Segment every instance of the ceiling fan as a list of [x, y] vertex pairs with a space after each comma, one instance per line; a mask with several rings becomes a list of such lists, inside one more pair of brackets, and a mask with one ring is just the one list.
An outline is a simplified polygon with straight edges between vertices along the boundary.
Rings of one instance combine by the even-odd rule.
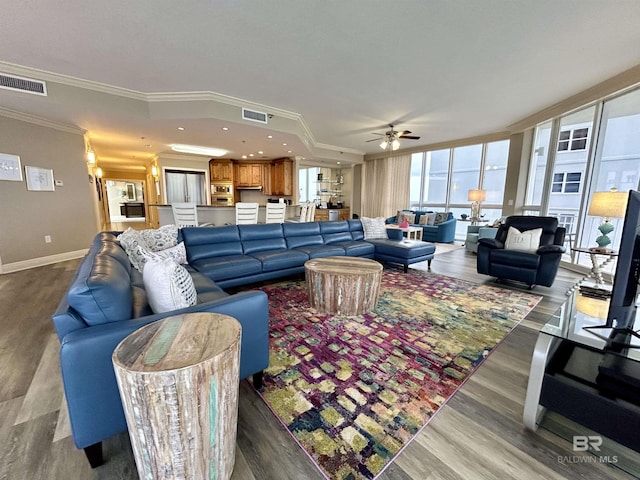
[[[406, 130], [402, 131], [398, 131], [394, 130], [394, 126], [391, 124], [389, 124], [390, 130], [383, 133], [374, 132], [373, 135], [378, 135], [382, 136], [382, 141], [379, 146], [385, 151], [388, 147], [392, 150], [397, 150], [400, 146], [399, 139], [407, 139], [416, 140], [421, 138], [419, 136], [415, 136], [409, 135], [413, 132]], [[366, 141], [369, 142], [376, 141], [380, 139], [374, 139]]]

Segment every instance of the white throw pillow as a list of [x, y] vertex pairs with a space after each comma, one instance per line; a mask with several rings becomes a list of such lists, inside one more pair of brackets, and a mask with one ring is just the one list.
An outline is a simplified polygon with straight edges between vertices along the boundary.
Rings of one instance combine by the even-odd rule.
[[197, 300], [197, 293], [191, 277], [186, 269], [169, 258], [158, 260], [152, 259], [148, 260], [143, 271], [143, 280], [149, 304], [154, 313], [162, 313], [188, 307], [196, 304]]
[[373, 239], [388, 239], [387, 235], [385, 223], [385, 219], [382, 217], [370, 218], [366, 217], [362, 217], [361, 220], [363, 226], [364, 236], [364, 240]]
[[175, 263], [182, 264], [187, 264], [186, 250], [183, 242], [181, 242], [177, 245], [160, 251], [153, 252], [139, 245], [131, 256], [135, 257], [136, 263], [140, 268], [135, 267], [142, 272], [146, 263], [150, 260], [172, 259]]
[[530, 252], [535, 252], [539, 248], [540, 240], [542, 233], [542, 228], [533, 229], [522, 232], [513, 227], [509, 227], [507, 238], [505, 242], [505, 249], [516, 250]]

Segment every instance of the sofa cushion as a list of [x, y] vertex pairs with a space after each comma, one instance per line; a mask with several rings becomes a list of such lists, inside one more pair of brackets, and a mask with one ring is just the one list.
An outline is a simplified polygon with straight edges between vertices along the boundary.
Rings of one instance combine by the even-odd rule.
[[416, 214], [412, 212], [408, 211], [398, 211], [396, 217], [396, 223], [409, 222], [407, 223], [411, 224], [415, 223], [416, 218]]
[[242, 243], [243, 253], [248, 254], [256, 252], [265, 251], [286, 249], [286, 245], [283, 234], [282, 224], [253, 225], [239, 225], [238, 230], [240, 235], [240, 239]]
[[528, 269], [537, 270], [540, 260], [540, 256], [534, 253], [515, 250], [496, 249], [491, 251], [491, 263], [495, 265], [500, 264], [504, 264], [504, 265], [519, 269]]
[[310, 258], [316, 258], [332, 256], [345, 256], [345, 250], [339, 246], [335, 245], [323, 245], [312, 245], [300, 247], [297, 248], [293, 251], [297, 251], [301, 252]]
[[148, 260], [143, 271], [143, 278], [148, 301], [154, 313], [162, 313], [188, 307], [196, 304], [197, 300], [197, 293], [193, 281], [191, 277], [186, 269], [169, 258], [159, 260], [153, 259]]
[[290, 249], [297, 248], [302, 246], [317, 245], [324, 245], [324, 240], [320, 231], [320, 226], [318, 222], [307, 222], [303, 223], [287, 223], [283, 224], [283, 228], [287, 246]]
[[251, 253], [250, 256], [259, 260], [262, 264], [262, 271], [265, 272], [280, 270], [302, 266], [309, 258], [309, 256], [295, 250], [283, 249], [275, 251], [271, 250]]
[[364, 234], [362, 222], [359, 220], [348, 220], [349, 228], [349, 232], [350, 230], [352, 236], [352, 240], [356, 241], [360, 241], [364, 239]]
[[387, 239], [387, 235], [386, 231], [385, 220], [383, 217], [379, 217], [373, 218], [363, 217], [361, 220], [364, 232], [364, 240], [375, 239]]
[[190, 264], [197, 260], [215, 257], [225, 257], [233, 255], [242, 255], [243, 251], [239, 231], [236, 225], [211, 228], [188, 227], [181, 229], [181, 234], [187, 250], [187, 258]]
[[262, 272], [262, 263], [258, 259], [248, 255], [241, 254], [239, 255], [231, 255], [205, 258], [189, 262], [192, 266], [212, 280], [217, 281], [254, 275]]
[[337, 246], [344, 249], [346, 256], [358, 256], [363, 257], [372, 258], [375, 252], [375, 246], [368, 242], [361, 240], [357, 241], [339, 242], [331, 245], [333, 246]]

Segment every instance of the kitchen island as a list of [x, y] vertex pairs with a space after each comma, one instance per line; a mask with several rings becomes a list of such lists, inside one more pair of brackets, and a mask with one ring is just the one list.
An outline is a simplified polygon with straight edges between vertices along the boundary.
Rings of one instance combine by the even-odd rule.
[[[211, 223], [217, 226], [222, 226], [228, 224], [235, 224], [235, 206], [229, 206], [197, 205], [198, 223]], [[173, 224], [174, 220], [171, 205], [163, 204], [151, 204], [148, 208], [157, 210], [158, 226]], [[298, 217], [300, 212], [300, 205], [288, 205], [285, 218]], [[258, 215], [258, 223], [265, 223], [265, 217], [266, 205], [260, 205]]]

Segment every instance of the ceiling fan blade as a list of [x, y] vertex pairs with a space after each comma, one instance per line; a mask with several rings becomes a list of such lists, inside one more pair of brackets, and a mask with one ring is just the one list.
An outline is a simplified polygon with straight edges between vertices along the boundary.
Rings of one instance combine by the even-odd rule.
[[381, 141], [383, 139], [381, 138], [375, 138], [377, 139], [366, 140], [365, 142]]
[[402, 135], [398, 138], [407, 139], [409, 139], [416, 140], [421, 138], [418, 136], [414, 136]]
[[406, 135], [412, 133], [411, 131], [405, 130], [405, 131], [398, 132], [396, 133], [400, 136]]

